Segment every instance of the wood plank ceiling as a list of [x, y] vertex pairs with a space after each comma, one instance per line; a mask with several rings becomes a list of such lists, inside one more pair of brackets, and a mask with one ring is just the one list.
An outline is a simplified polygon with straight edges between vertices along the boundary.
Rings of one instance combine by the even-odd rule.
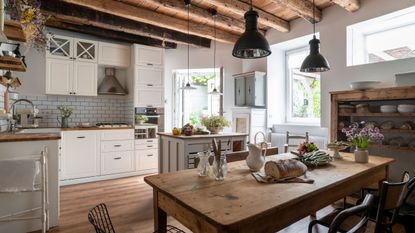
[[[144, 44], [159, 47], [176, 48], [177, 44], [189, 44], [199, 47], [210, 47], [210, 40], [214, 39], [214, 20], [211, 14], [212, 8], [218, 12], [216, 19], [216, 40], [225, 43], [234, 43], [244, 31], [244, 13], [250, 9], [249, 0], [192, 0], [189, 17], [190, 21], [189, 25], [190, 37], [187, 37], [188, 28], [187, 11], [183, 0], [42, 0], [42, 11], [49, 16], [47, 26], [96, 35], [102, 37], [134, 43]], [[359, 0], [315, 0], [315, 16], [313, 20], [313, 7], [312, 0], [253, 0], [254, 9], [259, 13], [259, 28], [264, 34], [269, 28], [288, 33], [290, 29], [290, 21], [301, 18], [310, 22], [324, 20], [322, 10], [335, 4], [351, 12], [358, 10], [360, 6]]]

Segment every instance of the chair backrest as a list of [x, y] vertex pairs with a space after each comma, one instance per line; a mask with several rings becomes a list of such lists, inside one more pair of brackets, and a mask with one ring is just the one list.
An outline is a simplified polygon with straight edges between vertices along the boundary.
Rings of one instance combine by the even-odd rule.
[[[249, 155], [249, 151], [238, 151], [236, 152], [232, 152], [228, 153], [226, 157], [228, 163], [233, 162], [244, 160], [246, 160], [247, 156]], [[269, 156], [278, 154], [278, 147], [271, 147], [266, 149], [266, 156]], [[195, 158], [194, 161], [195, 167], [197, 167], [199, 163], [199, 158]], [[213, 160], [213, 157], [211, 157], [210, 160]], [[212, 161], [209, 162], [212, 163]], [[264, 148], [263, 150], [265, 150]]]
[[347, 232], [348, 233], [352, 233], [363, 232], [363, 230], [366, 226], [369, 219], [369, 217], [370, 209], [372, 205], [374, 200], [374, 196], [371, 194], [366, 194], [365, 198], [361, 204], [344, 210], [339, 213], [334, 219], [330, 225], [328, 233], [337, 233], [340, 227], [345, 220], [352, 216], [360, 216], [360, 221]]
[[309, 140], [309, 133], [307, 132], [305, 132], [305, 136], [297, 135], [290, 135], [289, 131], [287, 131], [286, 134], [286, 144], [284, 146], [284, 153], [286, 153], [288, 152], [288, 148], [293, 147], [298, 147], [299, 144], [290, 144], [290, 140], [294, 140], [294, 139], [298, 140], [300, 139], [304, 140], [308, 142]]
[[[376, 218], [375, 233], [382, 232], [382, 229], [390, 227], [395, 224], [398, 215], [399, 209], [403, 202], [406, 196], [408, 188], [408, 177], [404, 173], [403, 181], [396, 183], [392, 183], [385, 181], [382, 184], [380, 190], [379, 203]], [[392, 212], [392, 217], [388, 218], [386, 214]]]
[[106, 205], [103, 203], [101, 203], [90, 210], [88, 214], [88, 218], [89, 222], [93, 225], [96, 232], [97, 233], [115, 233]]

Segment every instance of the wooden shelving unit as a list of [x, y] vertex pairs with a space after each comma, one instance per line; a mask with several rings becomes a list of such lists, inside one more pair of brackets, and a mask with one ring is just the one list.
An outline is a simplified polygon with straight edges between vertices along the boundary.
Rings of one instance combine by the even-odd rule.
[[[348, 122], [346, 123], [365, 121], [372, 121], [379, 124], [385, 121], [393, 121], [395, 128], [381, 130], [386, 139], [396, 137], [400, 137], [407, 141], [412, 141], [415, 133], [415, 128], [408, 130], [399, 129], [399, 125], [410, 120], [414, 126], [415, 124], [415, 113], [384, 113], [380, 112], [380, 106], [390, 104], [394, 105], [405, 104], [415, 104], [415, 86], [408, 86], [404, 87], [398, 87], [374, 89], [357, 91], [357, 90], [331, 92], [331, 111], [330, 134], [330, 140], [346, 140], [345, 134], [341, 132], [341, 128], [339, 128], [339, 122]], [[369, 105], [370, 112], [364, 113], [339, 113], [339, 105], [355, 105], [363, 103]], [[389, 145], [373, 144], [372, 147], [396, 151], [415, 151], [415, 148], [393, 146]]]
[[22, 72], [26, 72], [26, 67], [23, 62], [21, 58], [17, 58], [10, 56], [2, 56], [4, 57], [0, 57], [0, 69], [5, 70], [17, 71]]

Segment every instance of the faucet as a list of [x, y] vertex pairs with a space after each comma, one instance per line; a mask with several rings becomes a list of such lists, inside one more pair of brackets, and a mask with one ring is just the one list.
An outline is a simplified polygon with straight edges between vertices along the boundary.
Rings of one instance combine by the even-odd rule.
[[11, 114], [11, 119], [9, 119], [9, 131], [12, 132], [16, 130], [16, 120], [17, 118], [15, 112], [15, 106], [16, 104], [21, 102], [25, 102], [31, 105], [32, 107], [32, 115], [35, 117], [37, 113], [37, 110], [35, 106], [32, 101], [31, 101], [27, 99], [17, 99], [11, 106], [11, 110], [12, 116]]

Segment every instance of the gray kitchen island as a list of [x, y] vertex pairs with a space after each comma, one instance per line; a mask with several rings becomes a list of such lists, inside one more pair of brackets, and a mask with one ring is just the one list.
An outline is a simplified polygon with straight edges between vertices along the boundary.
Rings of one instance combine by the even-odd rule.
[[[194, 158], [197, 157], [197, 153], [203, 151], [210, 149], [213, 137], [221, 141], [223, 151], [228, 148], [228, 151], [238, 151], [245, 150], [247, 139], [247, 134], [241, 133], [227, 133], [203, 135], [194, 135], [190, 136], [178, 135], [174, 135], [170, 133], [158, 133], [159, 137], [159, 173], [165, 173], [194, 168]], [[230, 140], [230, 144], [227, 145], [228, 140]]]

